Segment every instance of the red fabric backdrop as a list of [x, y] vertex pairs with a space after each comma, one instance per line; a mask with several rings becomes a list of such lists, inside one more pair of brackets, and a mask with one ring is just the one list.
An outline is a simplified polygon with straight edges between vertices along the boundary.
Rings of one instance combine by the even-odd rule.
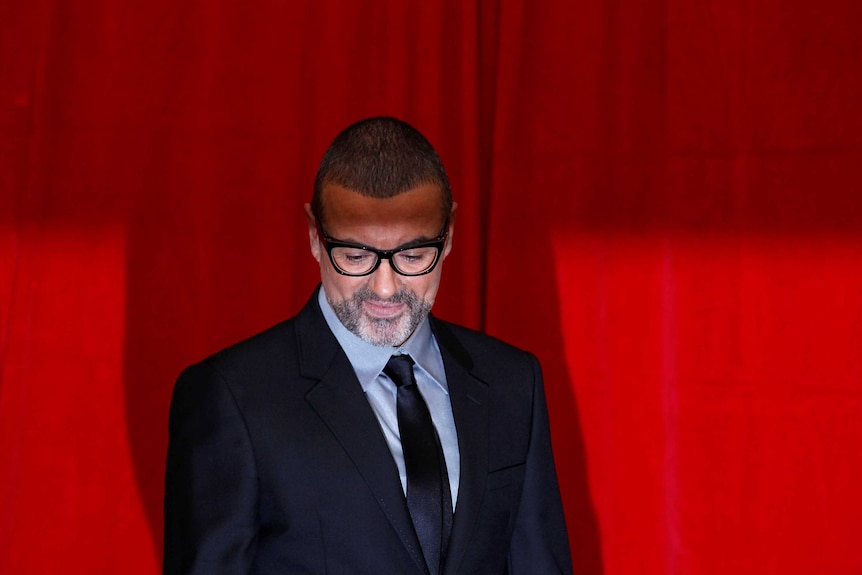
[[339, 129], [363, 116], [392, 113], [414, 123], [439, 147], [460, 206], [453, 256], [447, 262], [436, 314], [490, 332], [536, 352], [545, 366], [555, 444], [576, 568], [583, 574], [862, 573], [862, 217], [862, 4], [856, 0], [595, 0], [392, 2], [256, 1], [3, 0], [0, 11], [0, 573], [157, 573], [160, 559], [162, 475], [169, 393], [180, 367], [296, 312], [316, 282], [301, 215], [320, 155]]

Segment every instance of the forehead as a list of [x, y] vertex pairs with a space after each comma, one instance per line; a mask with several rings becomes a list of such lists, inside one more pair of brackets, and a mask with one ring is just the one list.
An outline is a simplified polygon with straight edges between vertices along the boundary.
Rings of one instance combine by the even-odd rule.
[[338, 185], [325, 185], [322, 189], [326, 231], [330, 235], [339, 239], [379, 244], [379, 240], [408, 241], [421, 237], [434, 238], [444, 223], [442, 190], [436, 185], [422, 185], [392, 197], [384, 199], [369, 197]]

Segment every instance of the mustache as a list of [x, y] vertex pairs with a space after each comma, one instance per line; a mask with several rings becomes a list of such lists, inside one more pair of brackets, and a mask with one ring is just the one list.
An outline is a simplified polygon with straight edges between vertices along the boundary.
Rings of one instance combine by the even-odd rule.
[[388, 298], [383, 299], [377, 296], [369, 287], [365, 286], [355, 291], [352, 298], [356, 303], [367, 301], [382, 303], [411, 304], [417, 300], [417, 296], [412, 292], [402, 287], [399, 291], [393, 294]]

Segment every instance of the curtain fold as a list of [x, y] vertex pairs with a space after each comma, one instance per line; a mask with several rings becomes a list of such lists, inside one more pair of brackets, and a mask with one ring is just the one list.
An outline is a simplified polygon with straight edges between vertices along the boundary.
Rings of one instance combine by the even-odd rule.
[[859, 443], [862, 438], [862, 79], [862, 5], [854, 0], [686, 2], [677, 0], [362, 2], [157, 2], [10, 0], [0, 5], [0, 573], [157, 573], [160, 565], [162, 480], [168, 404], [174, 379], [183, 366], [291, 315], [303, 305], [317, 281], [302, 215], [320, 156], [339, 129], [365, 116], [394, 114], [414, 124], [436, 145], [451, 177], [458, 210], [453, 252], [447, 263], [434, 314], [496, 335], [538, 354], [545, 373], [554, 444], [577, 574], [855, 573], [862, 570]]

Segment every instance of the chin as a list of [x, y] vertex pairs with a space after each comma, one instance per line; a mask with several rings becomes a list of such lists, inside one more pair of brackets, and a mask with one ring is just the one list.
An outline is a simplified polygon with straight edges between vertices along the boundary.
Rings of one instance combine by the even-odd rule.
[[385, 320], [365, 318], [365, 319], [358, 335], [364, 340], [374, 345], [381, 346], [395, 346], [404, 342], [411, 334], [405, 317], [401, 316], [393, 320], [389, 319]]

